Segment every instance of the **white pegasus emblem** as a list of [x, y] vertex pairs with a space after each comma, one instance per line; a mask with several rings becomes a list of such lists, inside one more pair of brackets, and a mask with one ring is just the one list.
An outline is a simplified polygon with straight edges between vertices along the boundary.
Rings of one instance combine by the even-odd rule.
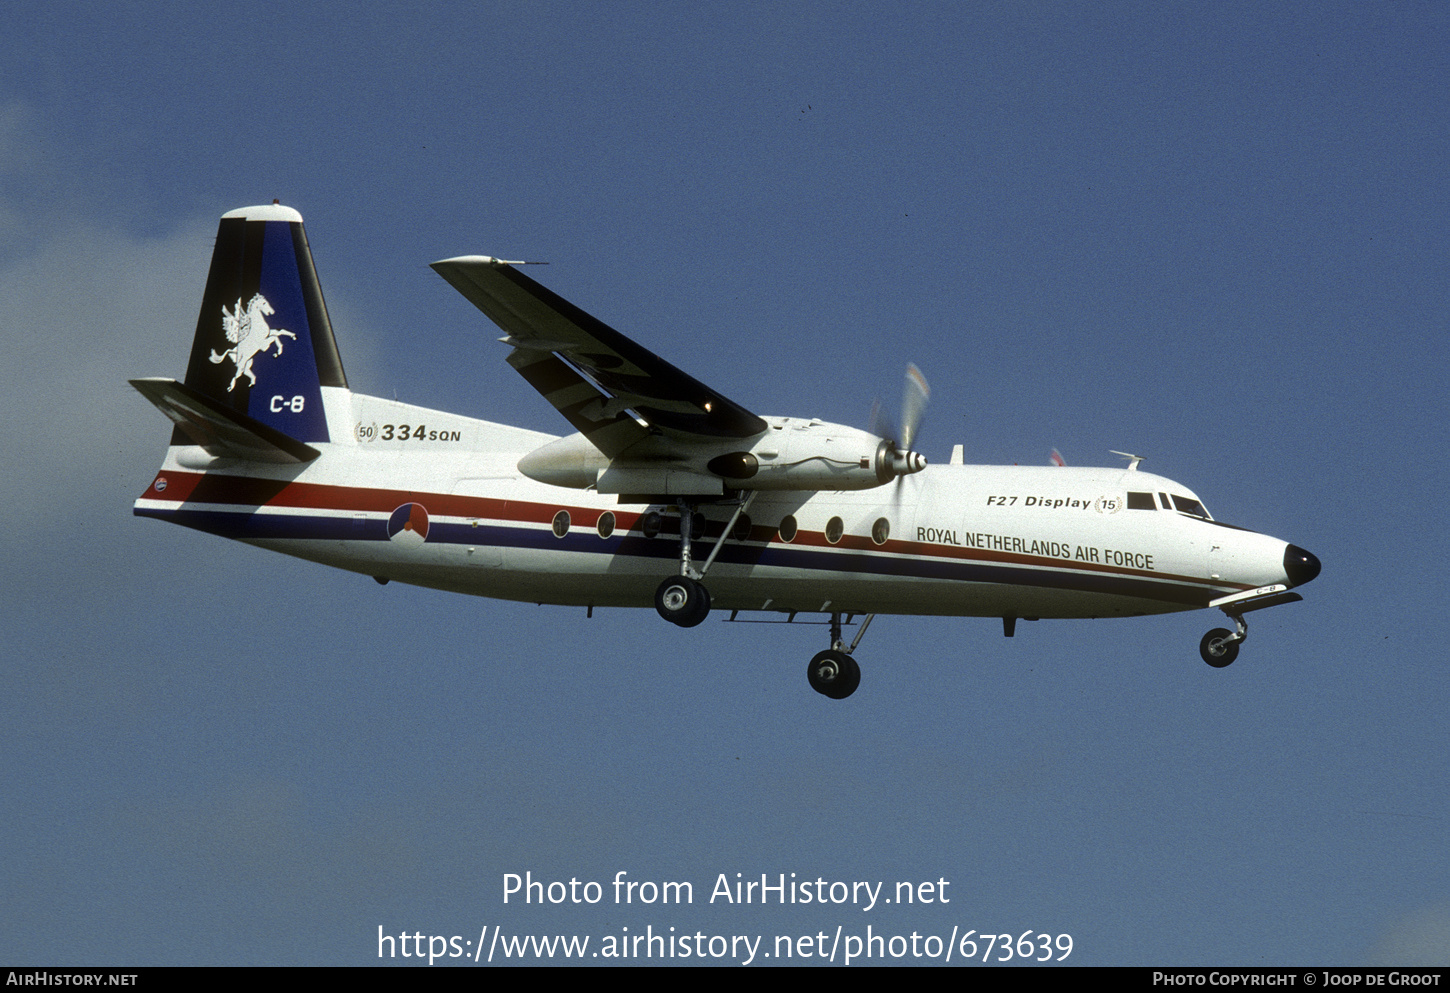
[[253, 386], [258, 382], [251, 368], [256, 355], [265, 352], [275, 344], [277, 357], [281, 356], [283, 349], [282, 335], [295, 340], [296, 335], [288, 330], [271, 328], [265, 318], [275, 313], [274, 307], [259, 292], [250, 299], [244, 312], [239, 296], [234, 314], [223, 305], [223, 325], [227, 340], [235, 346], [221, 353], [212, 350], [209, 361], [215, 365], [231, 358], [237, 370], [228, 387], [229, 393], [244, 374]]

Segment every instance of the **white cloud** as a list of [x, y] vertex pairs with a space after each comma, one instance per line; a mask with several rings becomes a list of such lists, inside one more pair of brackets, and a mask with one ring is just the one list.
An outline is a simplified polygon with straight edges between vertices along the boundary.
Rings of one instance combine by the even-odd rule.
[[53, 512], [85, 502], [99, 480], [113, 478], [135, 467], [135, 453], [147, 449], [158, 459], [170, 427], [126, 384], [127, 377], [183, 373], [212, 242], [211, 222], [190, 221], [161, 238], [138, 238], [119, 231], [73, 221], [0, 272], [0, 332], [6, 345], [0, 353], [0, 416], [9, 427], [0, 443], [0, 455], [10, 470], [1, 486], [10, 498], [27, 502], [43, 492]]
[[[0, 567], [28, 592], [12, 591], [12, 607], [43, 613], [56, 596], [92, 597], [127, 584], [146, 543], [163, 539], [154, 522], [135, 522], [130, 507], [161, 462], [172, 426], [126, 382], [144, 376], [184, 376], [215, 237], [217, 214], [154, 218], [144, 234], [95, 208], [108, 194], [54, 164], [38, 116], [23, 103], [0, 103], [0, 396], [0, 466], [0, 495], [25, 527], [15, 528], [0, 552]], [[368, 334], [349, 334], [351, 369], [369, 367]], [[331, 309], [345, 320], [355, 309], [335, 297]]]
[[1369, 953], [1368, 962], [1371, 966], [1450, 966], [1450, 904], [1424, 908], [1405, 916], [1394, 924]]
[[0, 241], [0, 252], [4, 252], [24, 237], [26, 230], [16, 205], [22, 190], [34, 182], [42, 156], [39, 143], [29, 125], [31, 114], [27, 106], [17, 101], [0, 104], [0, 195]]
[[141, 237], [90, 215], [97, 192], [56, 166], [45, 136], [44, 122], [25, 102], [0, 103], [0, 215], [0, 415], [6, 428], [0, 435], [0, 457], [7, 469], [0, 490], [18, 509], [41, 511], [29, 520], [63, 520], [94, 511], [97, 494], [125, 478], [125, 492], [136, 488], [128, 476], [147, 472], [135, 459], [142, 450], [157, 459], [169, 428], [125, 382], [126, 378], [183, 371], [213, 239], [214, 217], [176, 221], [165, 234]]

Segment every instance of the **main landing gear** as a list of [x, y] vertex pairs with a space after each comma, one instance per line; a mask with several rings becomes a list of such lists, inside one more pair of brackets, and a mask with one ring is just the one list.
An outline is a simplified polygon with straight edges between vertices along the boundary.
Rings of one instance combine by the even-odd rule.
[[[679, 574], [665, 579], [657, 587], [654, 600], [656, 609], [662, 618], [681, 627], [694, 627], [703, 622], [711, 609], [711, 596], [701, 581], [741, 515], [748, 507], [755, 495], [753, 490], [738, 506], [706, 560], [698, 570], [693, 566], [691, 546], [697, 509], [685, 500], [679, 503], [680, 520]], [[842, 614], [834, 611], [830, 616], [831, 647], [815, 655], [810, 661], [807, 672], [808, 682], [814, 690], [832, 699], [844, 699], [854, 693], [860, 684], [861, 670], [852, 655], [875, 615], [867, 614], [848, 648], [842, 638]]]
[[871, 613], [864, 618], [858, 631], [850, 646], [846, 647], [841, 635], [841, 614], [833, 611], [830, 622], [832, 647], [815, 655], [808, 664], [807, 677], [811, 688], [832, 699], [844, 699], [854, 693], [859, 686], [861, 675], [859, 666], [852, 656], [875, 615]]
[[752, 491], [736, 507], [733, 514], [701, 568], [697, 570], [693, 565], [691, 547], [696, 521], [697, 510], [692, 503], [680, 501], [680, 530], [679, 573], [662, 581], [655, 592], [655, 607], [662, 618], [681, 627], [695, 627], [705, 619], [711, 608], [710, 594], [701, 581], [742, 514], [753, 500], [756, 492]]
[[860, 684], [860, 667], [851, 656], [839, 650], [829, 649], [816, 654], [809, 663], [807, 677], [812, 689], [832, 699], [843, 699], [851, 695]]
[[710, 593], [700, 582], [687, 576], [669, 577], [661, 583], [655, 592], [655, 607], [662, 618], [681, 627], [693, 627], [701, 623], [709, 613], [711, 605]]

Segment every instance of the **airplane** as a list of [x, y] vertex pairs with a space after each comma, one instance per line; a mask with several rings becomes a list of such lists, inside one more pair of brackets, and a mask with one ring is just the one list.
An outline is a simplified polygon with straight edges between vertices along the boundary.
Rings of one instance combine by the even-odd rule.
[[[654, 607], [663, 619], [688, 629], [716, 610], [786, 622], [822, 616], [831, 644], [808, 662], [808, 684], [829, 699], [850, 697], [862, 678], [854, 653], [877, 614], [999, 617], [1009, 638], [1019, 619], [1121, 617], [1216, 607], [1234, 623], [1202, 637], [1200, 655], [1212, 667], [1232, 664], [1247, 634], [1246, 613], [1302, 599], [1294, 590], [1318, 576], [1320, 560], [1295, 544], [1215, 520], [1195, 493], [1175, 481], [1139, 470], [1139, 456], [1116, 468], [1046, 466], [970, 466], [957, 445], [948, 465], [931, 465], [911, 447], [929, 395], [925, 377], [909, 366], [900, 429], [862, 430], [800, 416], [761, 416], [722, 395], [526, 276], [515, 261], [467, 255], [433, 263], [432, 268], [502, 330], [507, 362], [567, 420], [575, 432], [562, 437], [352, 392], [344, 372], [299, 212], [276, 202], [227, 212], [220, 222], [185, 379], [145, 378], [130, 382], [175, 425], [163, 463], [133, 512], [375, 578], [488, 597], [579, 607]], [[858, 626], [848, 645], [842, 626]]]

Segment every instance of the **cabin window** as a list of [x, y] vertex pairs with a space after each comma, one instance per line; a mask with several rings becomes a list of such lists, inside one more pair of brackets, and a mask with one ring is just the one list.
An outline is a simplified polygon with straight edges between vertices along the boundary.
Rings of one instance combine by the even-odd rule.
[[747, 514], [742, 513], [737, 519], [735, 524], [731, 532], [731, 537], [738, 541], [744, 541], [749, 539], [752, 528], [752, 522], [750, 518]]
[[844, 524], [842, 519], [836, 515], [829, 519], [826, 525], [824, 534], [827, 541], [832, 544], [838, 543], [842, 537], [844, 532]]
[[605, 511], [599, 518], [597, 524], [597, 531], [601, 539], [607, 539], [613, 534], [616, 524], [615, 515], [609, 511]]
[[568, 533], [570, 526], [570, 516], [567, 510], [559, 510], [553, 518], [552, 527], [554, 535], [558, 538], [563, 538]]
[[1180, 512], [1204, 519], [1211, 519], [1203, 505], [1198, 501], [1184, 496], [1174, 495], [1173, 499], [1176, 509]]
[[884, 517], [877, 519], [873, 525], [871, 535], [873, 542], [878, 545], [884, 545], [889, 538], [890, 530], [889, 521]]
[[1150, 510], [1156, 510], [1156, 504], [1153, 493], [1149, 492], [1130, 492], [1127, 493], [1127, 505], [1128, 509]]
[[793, 541], [797, 532], [797, 523], [796, 518], [792, 515], [787, 515], [781, 522], [779, 526], [779, 535], [781, 540], [788, 543]]

